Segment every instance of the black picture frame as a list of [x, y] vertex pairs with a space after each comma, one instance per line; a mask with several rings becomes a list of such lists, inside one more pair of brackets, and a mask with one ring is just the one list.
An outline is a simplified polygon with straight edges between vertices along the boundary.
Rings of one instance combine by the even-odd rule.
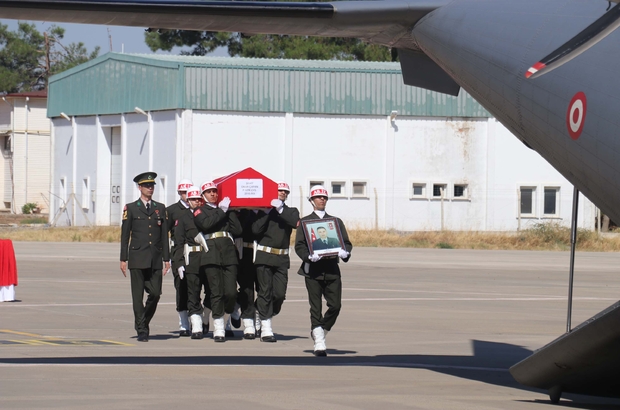
[[[345, 248], [343, 239], [337, 219], [332, 217], [301, 221], [301, 225], [308, 247], [310, 253], [322, 256], [330, 256], [337, 255], [340, 250]], [[322, 239], [326, 239], [327, 243], [323, 243]], [[325, 234], [321, 233], [322, 229], [324, 229]]]

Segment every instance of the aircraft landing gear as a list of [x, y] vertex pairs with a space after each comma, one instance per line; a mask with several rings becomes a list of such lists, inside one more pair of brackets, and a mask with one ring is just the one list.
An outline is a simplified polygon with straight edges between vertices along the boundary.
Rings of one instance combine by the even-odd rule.
[[562, 390], [561, 386], [557, 385], [549, 389], [549, 395], [550, 401], [554, 404], [558, 404], [560, 400], [562, 392]]

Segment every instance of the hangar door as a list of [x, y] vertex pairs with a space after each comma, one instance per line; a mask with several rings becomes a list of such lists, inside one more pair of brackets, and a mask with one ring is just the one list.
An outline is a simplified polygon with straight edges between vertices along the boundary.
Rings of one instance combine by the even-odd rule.
[[111, 151], [110, 184], [111, 189], [110, 196], [110, 226], [116, 226], [120, 225], [121, 221], [122, 206], [121, 203], [121, 171], [122, 166], [121, 159], [121, 127], [111, 127]]

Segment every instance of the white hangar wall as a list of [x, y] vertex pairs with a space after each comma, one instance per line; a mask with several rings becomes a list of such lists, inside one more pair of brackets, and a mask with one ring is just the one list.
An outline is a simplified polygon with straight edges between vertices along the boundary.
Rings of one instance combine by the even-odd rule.
[[[54, 191], [64, 202], [73, 191], [80, 204], [76, 209], [70, 205], [56, 223], [63, 224], [119, 225], [122, 205], [138, 198], [138, 191], [132, 180], [136, 174], [149, 170], [159, 173], [154, 199], [169, 204], [176, 201], [176, 184], [182, 178], [190, 178], [196, 184], [251, 166], [272, 179], [289, 181], [292, 191], [288, 202], [306, 214], [312, 209], [306, 199], [311, 184], [323, 183], [332, 193], [327, 212], [343, 217], [350, 227], [393, 229], [401, 231], [435, 230], [510, 231], [549, 219], [570, 225], [572, 186], [537, 154], [525, 146], [493, 119], [418, 117], [398, 117], [393, 121], [384, 116], [220, 112], [189, 110], [171, 110], [140, 114], [76, 117], [70, 121], [54, 119]], [[595, 207], [583, 198], [580, 204], [580, 226], [593, 229]], [[519, 187], [532, 189], [532, 213], [519, 217]], [[555, 189], [555, 215], [544, 215], [544, 189]], [[62, 201], [53, 205], [58, 211]]]
[[36, 203], [40, 211], [44, 213], [49, 212], [50, 188], [50, 169], [51, 153], [50, 120], [46, 117], [47, 97], [46, 92], [37, 91], [24, 93], [8, 94], [4, 96], [4, 100], [0, 101], [0, 167], [0, 190], [2, 197], [0, 204], [0, 210], [8, 212], [21, 213], [23, 205], [27, 203]]

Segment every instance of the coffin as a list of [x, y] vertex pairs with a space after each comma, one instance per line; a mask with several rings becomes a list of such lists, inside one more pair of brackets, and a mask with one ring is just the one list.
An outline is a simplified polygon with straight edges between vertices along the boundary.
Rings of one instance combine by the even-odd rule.
[[240, 171], [215, 179], [213, 182], [217, 185], [219, 200], [228, 197], [231, 199], [231, 208], [266, 208], [271, 207], [271, 200], [278, 198], [278, 184], [252, 168], [247, 168]]

